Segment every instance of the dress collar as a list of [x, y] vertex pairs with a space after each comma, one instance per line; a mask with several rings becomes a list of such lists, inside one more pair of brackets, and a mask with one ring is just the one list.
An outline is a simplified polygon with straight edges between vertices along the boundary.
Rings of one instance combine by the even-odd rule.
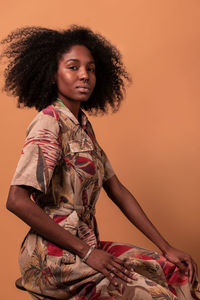
[[81, 124], [78, 120], [66, 105], [64, 105], [64, 104], [58, 97], [57, 99], [54, 104], [54, 105], [68, 117], [77, 125], [81, 125], [84, 129], [86, 127], [88, 120], [87, 116], [86, 115], [83, 111], [84, 110], [80, 109], [80, 113], [81, 117], [80, 116], [81, 122]]

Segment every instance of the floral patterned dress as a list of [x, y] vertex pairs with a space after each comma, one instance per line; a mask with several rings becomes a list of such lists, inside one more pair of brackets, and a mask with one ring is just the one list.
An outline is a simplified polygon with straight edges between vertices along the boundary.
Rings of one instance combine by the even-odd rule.
[[103, 275], [81, 261], [80, 257], [66, 250], [59, 247], [36, 233], [31, 229], [25, 238], [20, 249], [19, 261], [23, 285], [34, 299], [72, 299], [76, 300], [117, 299], [165, 299], [169, 300], [182, 299], [198, 299], [197, 284], [197, 275], [195, 274], [192, 283], [188, 283], [188, 278], [179, 272], [176, 266], [171, 263], [158, 253], [135, 246], [126, 244], [100, 241], [95, 216], [95, 206], [103, 183], [115, 174], [105, 153], [99, 145], [96, 139], [91, 125], [84, 112], [80, 110], [80, 123], [66, 106], [57, 99], [52, 105], [47, 107], [38, 113], [28, 128], [25, 142], [17, 168], [12, 181], [11, 185], [26, 185], [34, 188], [31, 196], [42, 209], [57, 223], [62, 227], [86, 242], [90, 246], [94, 245], [129, 263], [133, 266], [138, 278], [131, 283], [126, 283], [120, 280], [118, 286], [114, 287]]

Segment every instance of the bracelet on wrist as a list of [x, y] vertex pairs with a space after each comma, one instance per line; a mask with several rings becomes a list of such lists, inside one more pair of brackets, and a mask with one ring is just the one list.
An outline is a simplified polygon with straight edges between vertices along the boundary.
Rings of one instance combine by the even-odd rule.
[[81, 262], [86, 262], [86, 261], [91, 253], [93, 252], [96, 247], [94, 244], [93, 246], [91, 246], [85, 256], [81, 259], [83, 261]]

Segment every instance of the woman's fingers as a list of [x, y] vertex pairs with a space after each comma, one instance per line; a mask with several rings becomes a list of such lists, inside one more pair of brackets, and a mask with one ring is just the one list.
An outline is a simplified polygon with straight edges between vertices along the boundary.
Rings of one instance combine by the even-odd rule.
[[186, 275], [187, 275], [188, 270], [186, 265], [182, 262], [181, 261], [177, 261], [175, 262], [174, 262], [177, 267], [178, 267], [180, 271]]
[[108, 278], [111, 283], [116, 285], [118, 281], [117, 278], [119, 278], [126, 282], [132, 282], [132, 280], [137, 280], [137, 279], [134, 275], [133, 270], [130, 266], [123, 261], [102, 250], [98, 249], [95, 249], [90, 255], [87, 260], [87, 264], [96, 270], [100, 272], [106, 276], [106, 278]]
[[133, 271], [134, 273], [134, 268], [132, 267], [130, 263], [129, 263], [124, 260], [124, 261], [119, 259], [115, 257], [113, 257], [113, 261], [117, 264], [118, 268], [121, 268], [122, 267], [128, 271], [132, 273]]
[[196, 266], [194, 261], [193, 261], [191, 257], [187, 256], [189, 257], [187, 257], [183, 260], [175, 262], [175, 263], [178, 267], [182, 273], [184, 273], [187, 277], [188, 275], [189, 281], [190, 282], [191, 282], [195, 271], [196, 270]]
[[111, 267], [107, 268], [106, 272], [106, 276], [110, 281], [112, 284], [116, 285], [117, 281], [116, 278], [119, 278], [126, 282], [131, 283], [132, 281], [132, 279], [130, 278], [121, 271], [114, 267], [110, 268]]
[[188, 276], [189, 282], [192, 282], [197, 271], [197, 266], [195, 262], [193, 260], [188, 254], [181, 251], [175, 248], [171, 247], [170, 247], [167, 252], [163, 253], [166, 258], [167, 259], [176, 265], [180, 270], [183, 273], [187, 276]]
[[191, 261], [188, 259], [186, 260], [182, 263], [185, 263], [183, 264], [187, 266], [186, 271], [187, 269], [186, 274], [186, 276], [187, 274], [189, 278], [189, 282], [191, 280], [193, 272], [194, 271], [193, 268]]
[[103, 272], [102, 272], [105, 276], [111, 283], [112, 284], [116, 286], [118, 285], [118, 283], [115, 276], [112, 272], [110, 272], [106, 269], [105, 268]]
[[124, 267], [132, 273], [134, 272], [134, 270], [133, 266], [129, 263], [125, 261], [123, 263]]
[[191, 281], [189, 282], [193, 282], [194, 278], [198, 273], [198, 267], [195, 261], [192, 259], [193, 269], [193, 274], [191, 274]]
[[114, 258], [111, 263], [107, 266], [107, 269], [116, 276], [127, 282], [132, 282], [132, 280], [137, 280], [137, 279], [134, 273], [133, 274], [133, 269], [126, 265], [124, 265], [123, 261], [120, 261], [120, 263], [116, 262], [116, 261]]
[[124, 261], [116, 257], [112, 256], [112, 260], [121, 265], [124, 265]]
[[186, 265], [187, 263], [188, 269], [189, 281], [192, 282], [192, 280], [196, 271], [197, 271], [197, 265], [191, 257], [190, 257], [186, 259], [185, 258]]

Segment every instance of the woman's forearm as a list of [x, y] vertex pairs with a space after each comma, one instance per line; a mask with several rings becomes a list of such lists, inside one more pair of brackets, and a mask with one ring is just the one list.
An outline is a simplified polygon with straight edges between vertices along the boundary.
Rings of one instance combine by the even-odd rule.
[[42, 236], [48, 240], [56, 244], [62, 248], [73, 252], [81, 257], [84, 257], [90, 247], [86, 243], [63, 228], [53, 221], [37, 204], [30, 200], [28, 191], [26, 189], [19, 186], [11, 186], [8, 197], [7, 204], [7, 208], [16, 215], [20, 218], [26, 223], [35, 231]]
[[121, 209], [124, 214], [131, 222], [133, 224], [149, 238], [161, 251], [165, 253], [171, 246], [169, 244], [162, 236], [146, 215], [141, 207], [137, 201], [134, 197], [119, 181], [115, 175], [110, 182], [104, 186], [105, 191], [115, 204]]

